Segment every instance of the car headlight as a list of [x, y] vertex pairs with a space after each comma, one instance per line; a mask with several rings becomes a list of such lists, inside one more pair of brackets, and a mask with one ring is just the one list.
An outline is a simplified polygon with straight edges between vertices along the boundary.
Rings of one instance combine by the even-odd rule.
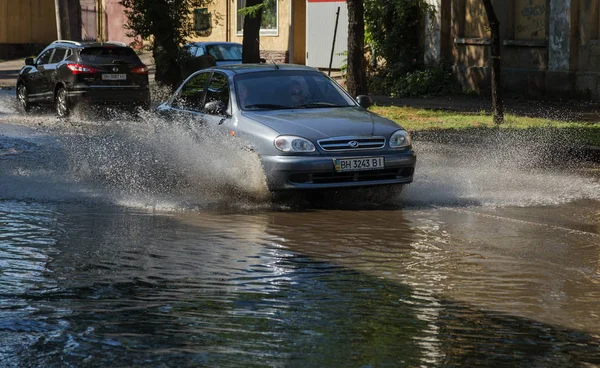
[[391, 137], [389, 142], [390, 146], [390, 148], [405, 148], [410, 146], [411, 145], [411, 141], [410, 136], [405, 130], [399, 130], [395, 132], [394, 132]]
[[315, 148], [314, 144], [307, 139], [295, 136], [280, 136], [274, 139], [274, 143], [275, 147], [281, 151], [286, 152], [314, 152]]

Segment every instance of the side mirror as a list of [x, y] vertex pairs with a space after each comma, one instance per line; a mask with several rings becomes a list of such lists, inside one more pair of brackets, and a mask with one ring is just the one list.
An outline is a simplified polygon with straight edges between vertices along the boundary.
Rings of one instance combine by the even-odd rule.
[[225, 113], [227, 109], [226, 105], [222, 101], [217, 100], [213, 101], [212, 101], [205, 104], [204, 108], [207, 113], [214, 115], [225, 115]]
[[373, 103], [372, 104], [372, 99], [367, 95], [360, 95], [358, 96], [357, 97], [357, 101], [360, 106], [366, 109], [367, 108], [369, 108]]
[[32, 66], [34, 65], [34, 59], [32, 57], [28, 57], [26, 58], [25, 59], [25, 65]]

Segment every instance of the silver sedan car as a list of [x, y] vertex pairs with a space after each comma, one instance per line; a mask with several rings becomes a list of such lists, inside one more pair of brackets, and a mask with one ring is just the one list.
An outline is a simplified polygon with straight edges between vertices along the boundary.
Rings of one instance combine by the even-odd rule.
[[158, 107], [159, 113], [178, 113], [193, 114], [201, 121], [225, 128], [237, 138], [243, 139], [248, 147], [259, 155], [270, 190], [318, 189], [408, 184], [412, 182], [416, 159], [409, 134], [396, 123], [368, 111], [371, 101], [368, 96], [358, 96], [356, 100], [335, 82], [317, 69], [304, 66], [285, 64], [242, 64], [220, 66], [199, 71], [188, 77], [167, 101]]

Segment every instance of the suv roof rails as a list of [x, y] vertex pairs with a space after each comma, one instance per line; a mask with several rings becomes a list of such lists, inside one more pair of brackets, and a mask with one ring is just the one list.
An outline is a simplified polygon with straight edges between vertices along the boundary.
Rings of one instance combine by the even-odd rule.
[[57, 40], [51, 43], [69, 43], [79, 46], [81, 46], [81, 43], [79, 42], [68, 40]]
[[116, 41], [109, 41], [111, 40], [107, 41], [104, 43], [117, 45], [125, 47], [127, 46], [124, 42]]

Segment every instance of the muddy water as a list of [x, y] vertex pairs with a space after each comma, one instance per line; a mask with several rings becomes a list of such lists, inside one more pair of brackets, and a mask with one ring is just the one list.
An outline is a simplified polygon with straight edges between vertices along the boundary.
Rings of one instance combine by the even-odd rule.
[[265, 190], [257, 159], [216, 132], [194, 132], [191, 122], [165, 122], [149, 114], [140, 120], [118, 114], [90, 119], [83, 116], [66, 123], [42, 113], [27, 117], [16, 114], [8, 98], [0, 99], [0, 364], [7, 367], [102, 366], [405, 366], [409, 367], [472, 366], [576, 367], [600, 365], [600, 182], [596, 165], [578, 161], [546, 166], [555, 145], [530, 147], [516, 137], [500, 137], [494, 142], [470, 147], [416, 142], [419, 158], [416, 179], [400, 196], [386, 198], [371, 191], [343, 192], [273, 201]]

